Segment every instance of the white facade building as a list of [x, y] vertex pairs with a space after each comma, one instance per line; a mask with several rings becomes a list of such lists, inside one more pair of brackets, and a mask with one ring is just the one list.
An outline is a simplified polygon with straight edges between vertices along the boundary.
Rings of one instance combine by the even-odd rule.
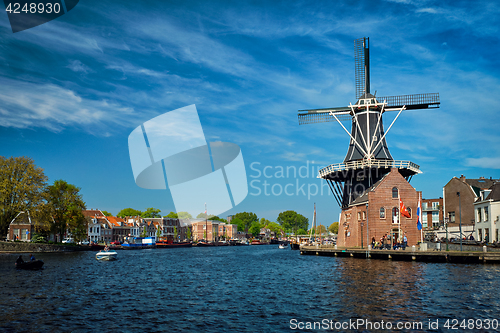
[[481, 191], [481, 197], [479, 201], [474, 204], [475, 223], [476, 235], [476, 240], [487, 242], [499, 242], [500, 238], [499, 227], [500, 229], [500, 183], [496, 183], [491, 189]]

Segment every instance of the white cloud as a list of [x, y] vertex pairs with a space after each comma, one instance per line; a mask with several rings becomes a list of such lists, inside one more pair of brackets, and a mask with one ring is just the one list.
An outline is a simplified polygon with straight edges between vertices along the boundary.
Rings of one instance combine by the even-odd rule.
[[7, 79], [0, 79], [0, 84], [3, 88], [0, 94], [0, 98], [2, 118], [1, 126], [19, 128], [45, 128], [57, 132], [67, 127], [80, 127], [97, 135], [103, 135], [107, 132], [115, 130], [114, 125], [123, 126], [134, 120], [134, 109], [104, 99], [96, 100], [83, 98], [73, 91], [53, 84], [18, 81]]
[[468, 166], [488, 169], [500, 169], [500, 157], [483, 157], [479, 158], [467, 158], [465, 162], [466, 165]]
[[94, 71], [89, 67], [84, 64], [79, 60], [72, 60], [74, 61], [70, 61], [70, 64], [66, 66], [68, 68], [75, 72], [81, 72], [85, 74], [89, 73]]

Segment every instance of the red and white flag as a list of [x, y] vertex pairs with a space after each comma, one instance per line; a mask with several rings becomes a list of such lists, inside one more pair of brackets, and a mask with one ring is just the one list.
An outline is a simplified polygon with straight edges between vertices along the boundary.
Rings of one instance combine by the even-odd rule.
[[401, 215], [405, 216], [405, 217], [409, 218], [411, 217], [404, 204], [400, 198], [399, 199], [400, 211]]

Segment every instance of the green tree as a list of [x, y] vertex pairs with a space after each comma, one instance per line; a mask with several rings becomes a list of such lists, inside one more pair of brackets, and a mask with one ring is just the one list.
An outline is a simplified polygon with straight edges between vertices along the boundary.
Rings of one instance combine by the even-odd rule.
[[130, 208], [124, 208], [126, 209], [122, 209], [117, 215], [117, 217], [119, 217], [123, 218], [129, 216], [141, 216], [142, 212], [141, 211]]
[[161, 236], [161, 231], [159, 226], [157, 229], [156, 236], [156, 240], [158, 240]]
[[338, 234], [339, 226], [339, 222], [334, 222], [328, 227], [328, 231], [334, 234]]
[[178, 212], [178, 218], [181, 219], [191, 219], [192, 217], [192, 215], [187, 212]]
[[239, 218], [235, 218], [233, 217], [232, 221], [231, 219], [231, 224], [237, 225], [237, 230], [242, 232], [245, 231], [245, 226], [244, 222], [240, 219]]
[[307, 232], [308, 231], [302, 228], [301, 228], [295, 233], [298, 235], [309, 235], [309, 233]]
[[163, 217], [170, 218], [178, 219], [179, 218], [177, 213], [173, 212], [171, 212], [167, 215]]
[[320, 234], [319, 235], [326, 233], [326, 231], [327, 231], [325, 226], [321, 225], [320, 225], [318, 226], [317, 226], [316, 230], [316, 234]]
[[285, 230], [295, 232], [300, 229], [307, 230], [309, 225], [308, 219], [302, 215], [294, 211], [288, 210], [290, 211], [281, 212], [278, 217], [277, 221]]
[[178, 227], [174, 226], [174, 240], [177, 240], [178, 236], [178, 233], [177, 228]]
[[6, 235], [10, 223], [20, 211], [30, 211], [32, 214], [40, 204], [43, 204], [47, 178], [44, 174], [43, 169], [36, 166], [31, 158], [25, 157], [14, 157], [6, 158], [0, 155], [0, 235]]
[[141, 217], [146, 218], [160, 218], [161, 216], [160, 211], [161, 213], [161, 210], [150, 207], [151, 208], [147, 208], [146, 211], [141, 214]]
[[227, 223], [227, 220], [224, 219], [217, 216], [212, 216], [208, 218], [213, 221], [219, 221], [225, 223]]
[[[202, 219], [206, 219], [207, 217], [207, 213], [206, 215], [203, 211], [202, 213], [198, 214], [196, 218]], [[215, 216], [213, 215], [208, 215], [208, 219], [213, 220], [211, 219]]]
[[191, 229], [188, 225], [187, 227], [186, 234], [187, 239], [191, 239], [192, 235], [191, 234]]
[[242, 212], [235, 214], [233, 217], [233, 219], [237, 218], [241, 220], [244, 224], [245, 230], [249, 230], [250, 226], [255, 222], [258, 222], [258, 218], [256, 214], [251, 212]]
[[86, 234], [87, 222], [82, 212], [85, 208], [85, 204], [80, 193], [79, 194], [80, 188], [68, 183], [63, 180], [56, 180], [53, 185], [47, 187], [47, 200], [51, 215], [53, 219], [52, 230], [53, 233], [59, 234], [61, 240], [67, 230], [73, 235], [76, 241], [82, 240], [84, 235]]
[[[268, 228], [273, 232], [274, 232], [277, 237], [280, 237], [283, 231], [283, 227], [277, 223], [275, 222], [271, 222], [267, 223], [267, 228]], [[262, 223], [262, 220], [261, 221]]]
[[100, 211], [106, 216], [112, 216], [112, 214], [108, 212], [103, 210], [104, 211]]
[[263, 227], [259, 222], [255, 221], [249, 226], [248, 232], [252, 234], [255, 237], [259, 236], [261, 228]]

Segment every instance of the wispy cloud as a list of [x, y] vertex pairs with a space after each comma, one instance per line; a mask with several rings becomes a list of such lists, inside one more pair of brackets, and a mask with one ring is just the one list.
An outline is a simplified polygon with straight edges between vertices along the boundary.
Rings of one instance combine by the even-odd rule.
[[16, 81], [5, 79], [0, 79], [0, 84], [3, 88], [0, 94], [0, 101], [2, 105], [2, 126], [18, 128], [44, 128], [57, 132], [69, 127], [77, 127], [101, 136], [100, 130], [114, 132], [113, 126], [125, 126], [135, 117], [133, 109], [104, 99], [98, 100], [83, 98], [70, 89], [50, 84]]
[[467, 158], [465, 164], [468, 166], [480, 168], [491, 169], [500, 169], [500, 157], [483, 157], [479, 158]]

